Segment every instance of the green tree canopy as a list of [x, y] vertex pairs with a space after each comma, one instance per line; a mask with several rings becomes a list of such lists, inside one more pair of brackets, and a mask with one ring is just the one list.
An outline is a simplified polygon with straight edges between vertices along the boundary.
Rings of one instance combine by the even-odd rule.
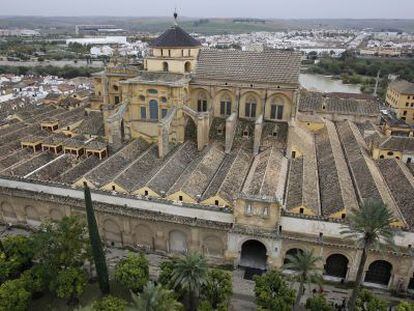
[[[349, 307], [350, 311], [355, 310], [355, 305], [357, 297], [362, 280], [364, 269], [367, 259], [369, 249], [374, 248], [378, 249], [387, 245], [394, 246], [394, 238], [397, 233], [391, 226], [395, 221], [392, 212], [388, 209], [386, 205], [381, 202], [370, 200], [366, 200], [358, 210], [348, 215], [348, 222], [341, 233], [352, 242], [362, 249], [362, 253], [357, 272], [355, 285], [349, 303]], [[383, 241], [384, 244], [379, 243]]]
[[20, 236], [9, 236], [5, 238], [2, 242], [5, 253], [0, 253], [0, 284], [6, 280], [11, 277], [16, 277], [23, 271], [31, 266], [34, 253], [33, 241], [29, 238], [24, 236], [18, 235]]
[[414, 304], [412, 303], [410, 303], [406, 301], [402, 301], [398, 306], [397, 304], [396, 311], [414, 311]]
[[227, 271], [216, 269], [212, 269], [208, 271], [207, 279], [201, 290], [201, 294], [202, 300], [207, 302], [211, 305], [213, 309], [217, 309], [219, 305], [226, 307], [229, 303], [232, 292], [232, 281], [231, 274]]
[[355, 310], [360, 311], [386, 311], [388, 310], [388, 306], [386, 302], [372, 294], [369, 290], [365, 289], [359, 291], [356, 302]]
[[319, 294], [308, 298], [305, 305], [306, 310], [315, 311], [334, 311], [334, 308], [328, 304], [326, 299], [324, 295], [319, 295]]
[[42, 224], [39, 231], [35, 234], [34, 238], [37, 252], [36, 256], [40, 263], [44, 264], [47, 270], [51, 274], [57, 274], [58, 271], [64, 268], [79, 266], [83, 265], [86, 259], [90, 259], [90, 248], [86, 226], [84, 222], [77, 217], [64, 217], [61, 221], [47, 222]]
[[299, 306], [301, 298], [303, 294], [304, 290], [304, 286], [306, 283], [315, 282], [319, 283], [321, 280], [321, 270], [316, 263], [322, 258], [314, 256], [313, 251], [306, 250], [293, 255], [287, 255], [287, 264], [284, 264], [284, 268], [294, 270], [295, 274], [294, 273], [295, 278], [299, 283], [299, 287], [296, 298], [295, 304], [296, 308]]
[[173, 258], [172, 260], [168, 260], [161, 263], [160, 266], [160, 272], [158, 280], [158, 282], [166, 288], [170, 288], [171, 289], [173, 288], [173, 284], [171, 284], [171, 280], [174, 268], [175, 261]]
[[148, 261], [145, 256], [141, 253], [137, 255], [129, 253], [127, 257], [119, 262], [115, 269], [115, 277], [117, 281], [127, 288], [135, 292], [142, 291], [144, 285], [148, 282], [149, 278], [149, 270]]
[[81, 268], [77, 267], [70, 267], [60, 271], [55, 279], [53, 279], [49, 286], [51, 291], [55, 293], [57, 297], [67, 299], [69, 299], [68, 303], [77, 304], [79, 296], [83, 293], [87, 284], [87, 277], [85, 272]]
[[30, 269], [23, 272], [20, 278], [24, 280], [26, 289], [30, 292], [35, 295], [44, 291], [47, 287], [46, 271], [43, 265], [39, 264], [35, 265]]
[[133, 302], [132, 306], [127, 310], [146, 311], [175, 311], [182, 310], [182, 306], [176, 299], [174, 293], [170, 290], [164, 288], [160, 285], [155, 286], [153, 282], [148, 282], [144, 287], [143, 291], [138, 295], [131, 293]]
[[26, 290], [25, 285], [23, 280], [19, 279], [15, 279], [13, 280], [9, 280], [4, 283], [0, 286], [0, 311], [11, 311], [9, 310], [18, 311], [26, 311], [30, 300], [31, 294], [30, 292]]
[[194, 253], [190, 253], [185, 256], [175, 261], [171, 281], [175, 288], [179, 289], [186, 293], [187, 297], [188, 305], [189, 310], [191, 311], [196, 309], [202, 286], [206, 283], [208, 270], [206, 261], [204, 257], [200, 254]]
[[255, 282], [255, 291], [256, 301], [257, 305], [263, 309], [271, 311], [291, 311], [293, 306], [295, 302], [295, 291], [289, 287], [285, 281], [280, 273], [276, 270], [272, 270], [260, 276], [255, 276], [254, 280]]

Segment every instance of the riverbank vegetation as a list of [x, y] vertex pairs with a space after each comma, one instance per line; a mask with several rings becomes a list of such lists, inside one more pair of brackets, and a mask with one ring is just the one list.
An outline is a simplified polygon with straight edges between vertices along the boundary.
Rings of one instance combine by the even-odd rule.
[[402, 79], [414, 82], [414, 59], [410, 60], [404, 59], [383, 59], [379, 58], [371, 59], [359, 58], [349, 53], [345, 53], [339, 58], [332, 58], [328, 57], [322, 59], [317, 63], [308, 67], [307, 71], [308, 73], [328, 75], [334, 76], [341, 79], [346, 84], [361, 84], [361, 91], [365, 93], [372, 93], [374, 89], [378, 72], [380, 73], [380, 77], [378, 95], [381, 97], [385, 96], [389, 75], [395, 75]]
[[102, 70], [102, 68], [92, 67], [84, 67], [86, 66], [79, 67], [67, 66], [61, 67], [49, 65], [44, 66], [0, 66], [0, 74], [30, 75], [38, 75], [40, 76], [51, 75], [69, 79], [81, 76], [84, 77], [89, 77], [92, 73], [97, 72]]

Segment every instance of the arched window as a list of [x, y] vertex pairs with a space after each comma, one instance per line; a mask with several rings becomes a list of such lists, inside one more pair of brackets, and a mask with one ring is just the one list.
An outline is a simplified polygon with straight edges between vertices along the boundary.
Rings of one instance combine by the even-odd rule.
[[392, 266], [389, 262], [382, 260], [378, 260], [373, 262], [369, 265], [368, 271], [366, 273], [365, 280], [363, 281], [370, 283], [374, 283], [382, 285], [388, 285], [391, 276]]
[[178, 230], [174, 230], [170, 232], [169, 237], [169, 251], [172, 252], [184, 253], [187, 252], [187, 237], [185, 233]]
[[231, 114], [231, 108], [232, 104], [230, 96], [227, 94], [225, 94], [221, 97], [220, 102], [220, 115], [225, 116], [227, 116]]
[[119, 89], [120, 88], [116, 85], [113, 85], [113, 89], [114, 91], [118, 91]]
[[274, 120], [281, 120], [283, 119], [284, 105], [284, 101], [281, 97], [277, 97], [273, 99], [271, 103], [270, 118]]
[[185, 64], [185, 72], [189, 73], [189, 71], [190, 73], [192, 69], [191, 62], [187, 61]]
[[326, 260], [325, 269], [325, 273], [326, 275], [345, 279], [347, 274], [348, 268], [348, 260], [344, 255], [340, 254], [331, 254]]
[[206, 92], [200, 92], [198, 96], [197, 105], [197, 110], [200, 112], [206, 112], [207, 110], [207, 97], [205, 93]]
[[256, 116], [256, 110], [257, 104], [256, 99], [252, 96], [251, 96], [247, 98], [245, 105], [245, 117], [250, 118], [255, 118]]
[[284, 265], [285, 264], [291, 263], [290, 262], [289, 256], [296, 256], [298, 254], [302, 254], [303, 252], [303, 250], [298, 248], [295, 248], [288, 250], [286, 253], [284, 261]]
[[164, 72], [168, 72], [169, 71], [169, 67], [167, 62], [163, 62], [163, 70]]
[[158, 102], [155, 100], [150, 100], [149, 104], [150, 118], [152, 120], [158, 120]]

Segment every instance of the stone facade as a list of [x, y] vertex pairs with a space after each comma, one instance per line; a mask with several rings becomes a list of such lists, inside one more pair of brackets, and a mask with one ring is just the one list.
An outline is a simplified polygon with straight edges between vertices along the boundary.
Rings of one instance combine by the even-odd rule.
[[[92, 192], [97, 221], [101, 234], [107, 244], [120, 247], [127, 247], [166, 254], [182, 253], [192, 251], [200, 252], [216, 263], [239, 265], [248, 264], [250, 254], [244, 250], [246, 244], [256, 244], [265, 250], [263, 268], [279, 268], [283, 265], [286, 255], [294, 250], [313, 249], [315, 253], [323, 259], [319, 264], [327, 271], [332, 271], [332, 264], [342, 268], [333, 270], [333, 274], [344, 272], [343, 276], [324, 274], [327, 279], [351, 281], [355, 279], [360, 251], [339, 235], [341, 223], [326, 222], [313, 218], [295, 216], [283, 213], [277, 204], [242, 200], [236, 209], [234, 215], [224, 210], [208, 210], [198, 209], [188, 205], [175, 206], [171, 203], [163, 212], [157, 211], [162, 201], [149, 201], [125, 196], [123, 200], [116, 201], [114, 196], [103, 192]], [[85, 215], [81, 190], [70, 189], [63, 191], [62, 186], [50, 184], [35, 184], [24, 181], [0, 179], [0, 218], [2, 222], [37, 227], [41, 221], [48, 219], [57, 220], [65, 216], [74, 215]], [[405, 232], [396, 242], [400, 249], [399, 254], [392, 251], [379, 252], [373, 251], [369, 254], [365, 273], [369, 273], [369, 269], [372, 263], [383, 260], [392, 266], [388, 282], [379, 284], [367, 282], [365, 285], [384, 288], [407, 288], [414, 271], [413, 259], [408, 244], [414, 237], [412, 233]], [[252, 257], [260, 269], [260, 257]], [[342, 258], [347, 263], [342, 267], [338, 258]], [[252, 211], [246, 208], [247, 203], [253, 205]], [[268, 213], [263, 213], [263, 207], [269, 208]], [[127, 202], [123, 207], [115, 202]], [[135, 202], [140, 208], [136, 208], [131, 202]], [[183, 214], [195, 216], [190, 217]]]

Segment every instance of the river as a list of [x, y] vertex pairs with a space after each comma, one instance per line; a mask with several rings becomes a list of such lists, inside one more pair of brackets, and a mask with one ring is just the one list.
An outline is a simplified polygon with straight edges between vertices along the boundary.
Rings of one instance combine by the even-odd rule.
[[341, 80], [334, 79], [330, 77], [321, 75], [301, 73], [299, 79], [301, 86], [309, 90], [324, 92], [339, 92], [354, 93], [359, 94], [361, 93], [360, 89], [360, 85], [343, 84]]
[[25, 66], [29, 67], [38, 66], [45, 66], [50, 65], [58, 67], [70, 66], [73, 67], [82, 67], [86, 66], [95, 68], [104, 67], [103, 62], [101, 61], [96, 60], [92, 62], [93, 63], [88, 65], [86, 61], [84, 60], [78, 60], [76, 63], [72, 60], [58, 60], [60, 61], [53, 60], [49, 60], [41, 62], [35, 61], [14, 61], [0, 60], [0, 66]]

